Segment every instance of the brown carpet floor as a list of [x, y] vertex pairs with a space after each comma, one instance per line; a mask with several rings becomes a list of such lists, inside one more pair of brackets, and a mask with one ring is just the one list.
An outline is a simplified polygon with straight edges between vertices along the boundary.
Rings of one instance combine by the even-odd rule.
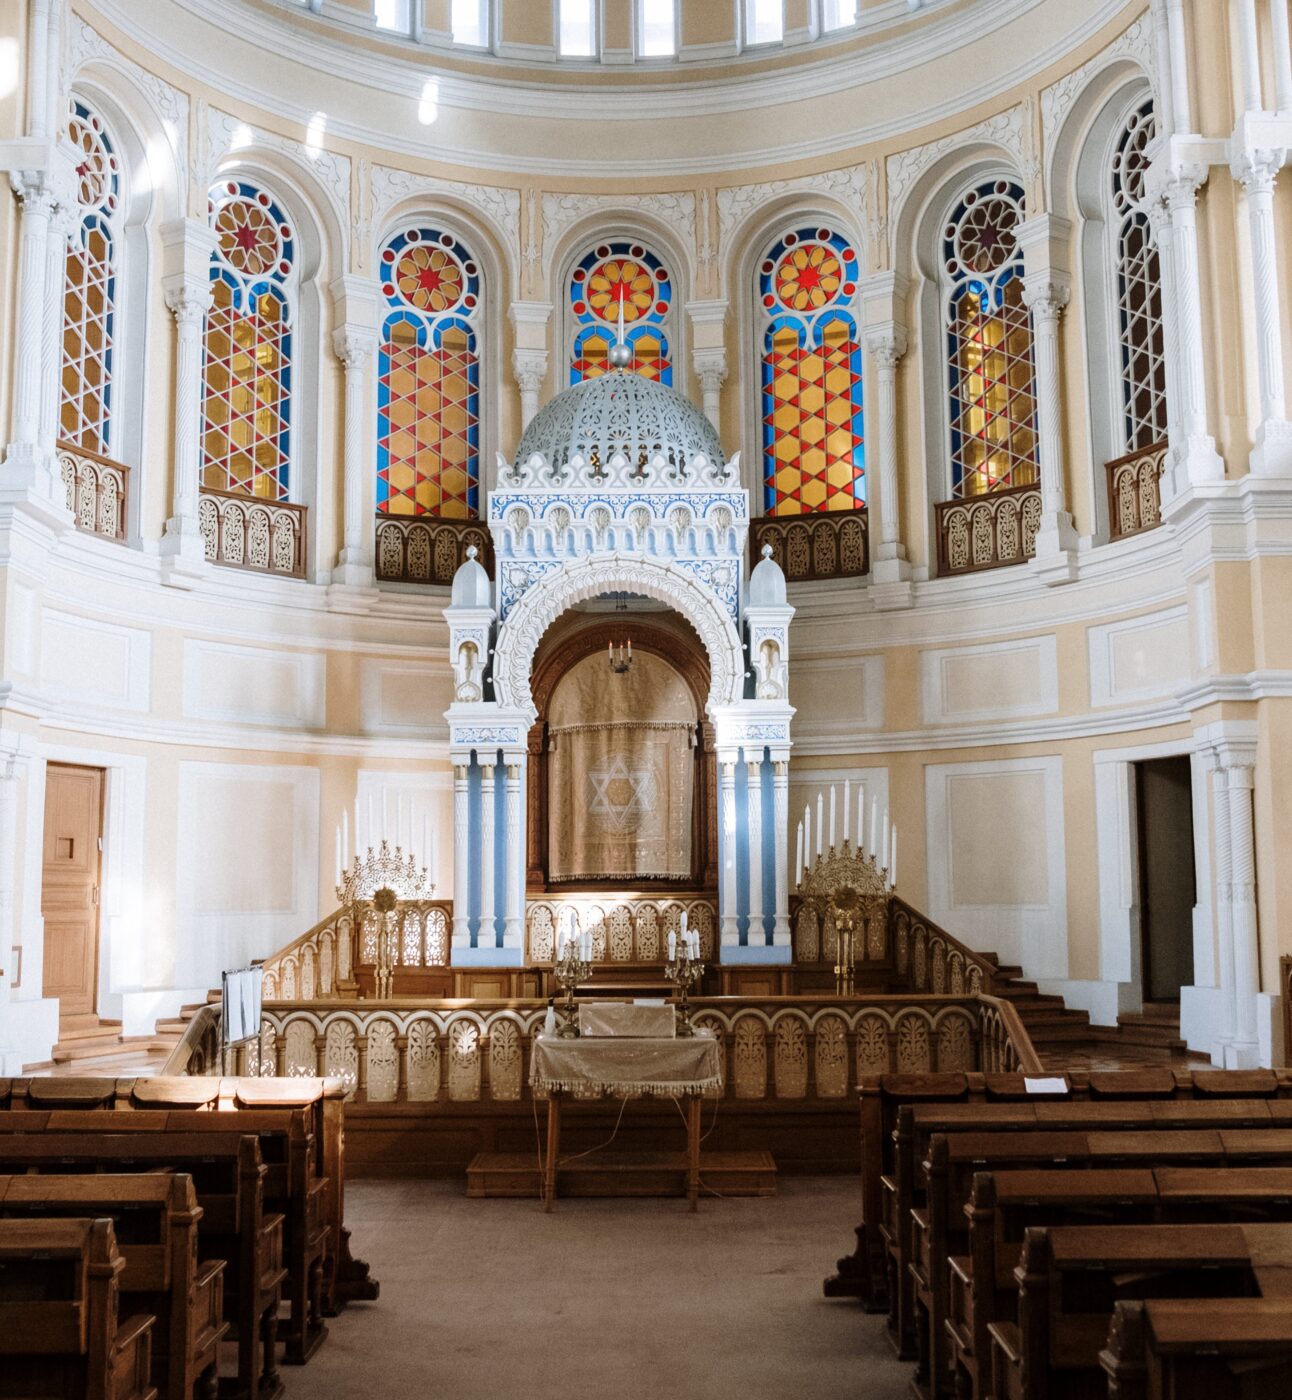
[[889, 1400], [904, 1395], [913, 1367], [895, 1360], [882, 1336], [882, 1320], [850, 1302], [823, 1299], [821, 1277], [849, 1244], [859, 1211], [854, 1178], [783, 1178], [775, 1199], [704, 1200], [696, 1217], [676, 1200], [565, 1200], [550, 1217], [529, 1201], [467, 1200], [462, 1182], [353, 1181], [346, 1188], [355, 1255], [368, 1260], [382, 1287], [377, 1303], [353, 1305], [331, 1322], [329, 1339], [305, 1369], [282, 1368], [289, 1400], [337, 1400], [354, 1397], [478, 1400], [764, 1400]]

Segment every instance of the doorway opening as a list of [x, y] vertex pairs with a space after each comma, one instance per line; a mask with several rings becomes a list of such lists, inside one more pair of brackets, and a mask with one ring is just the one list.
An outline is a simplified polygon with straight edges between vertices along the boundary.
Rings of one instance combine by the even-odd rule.
[[72, 1035], [94, 1033], [102, 1027], [97, 1014], [99, 970], [100, 901], [105, 769], [51, 762], [46, 767], [41, 900], [44, 929], [44, 995], [58, 998], [60, 1042]]
[[1186, 754], [1139, 761], [1135, 768], [1143, 1000], [1147, 1003], [1179, 1003], [1181, 987], [1194, 984], [1193, 912], [1196, 901], [1192, 776], [1191, 760]]

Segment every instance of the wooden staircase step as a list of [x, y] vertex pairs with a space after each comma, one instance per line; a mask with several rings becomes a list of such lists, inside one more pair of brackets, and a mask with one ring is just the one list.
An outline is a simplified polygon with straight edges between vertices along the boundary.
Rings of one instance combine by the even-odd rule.
[[[559, 1197], [596, 1197], [674, 1196], [685, 1195], [686, 1159], [684, 1152], [630, 1153], [601, 1152], [561, 1163], [558, 1178]], [[700, 1161], [701, 1197], [711, 1193], [723, 1197], [776, 1195], [776, 1165], [771, 1154], [764, 1151], [703, 1152]], [[473, 1198], [506, 1197], [538, 1198], [541, 1175], [533, 1154], [479, 1153], [467, 1167], [467, 1196]]]

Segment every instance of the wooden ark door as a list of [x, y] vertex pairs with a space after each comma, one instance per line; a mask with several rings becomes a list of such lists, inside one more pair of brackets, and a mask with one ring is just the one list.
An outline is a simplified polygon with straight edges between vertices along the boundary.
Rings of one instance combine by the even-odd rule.
[[1196, 899], [1191, 763], [1188, 756], [1174, 756], [1136, 764], [1143, 971], [1143, 1000], [1150, 1002], [1179, 1002], [1181, 987], [1194, 983], [1192, 916]]
[[46, 769], [41, 910], [44, 922], [44, 995], [59, 998], [60, 1024], [93, 1016], [97, 1006], [99, 915], [100, 849], [104, 773], [102, 769], [51, 763]]

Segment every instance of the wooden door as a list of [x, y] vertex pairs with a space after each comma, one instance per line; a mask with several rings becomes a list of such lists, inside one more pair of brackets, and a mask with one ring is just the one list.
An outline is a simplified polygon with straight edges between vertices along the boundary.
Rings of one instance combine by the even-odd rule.
[[1193, 984], [1193, 911], [1196, 900], [1191, 763], [1188, 756], [1176, 756], [1137, 763], [1140, 886], [1143, 945], [1143, 998], [1147, 1001], [1179, 1002], [1181, 986]]
[[94, 1014], [97, 1002], [99, 917], [100, 849], [104, 773], [102, 769], [51, 763], [47, 765], [44, 824], [42, 896], [44, 927], [44, 995], [59, 998], [61, 1022]]

